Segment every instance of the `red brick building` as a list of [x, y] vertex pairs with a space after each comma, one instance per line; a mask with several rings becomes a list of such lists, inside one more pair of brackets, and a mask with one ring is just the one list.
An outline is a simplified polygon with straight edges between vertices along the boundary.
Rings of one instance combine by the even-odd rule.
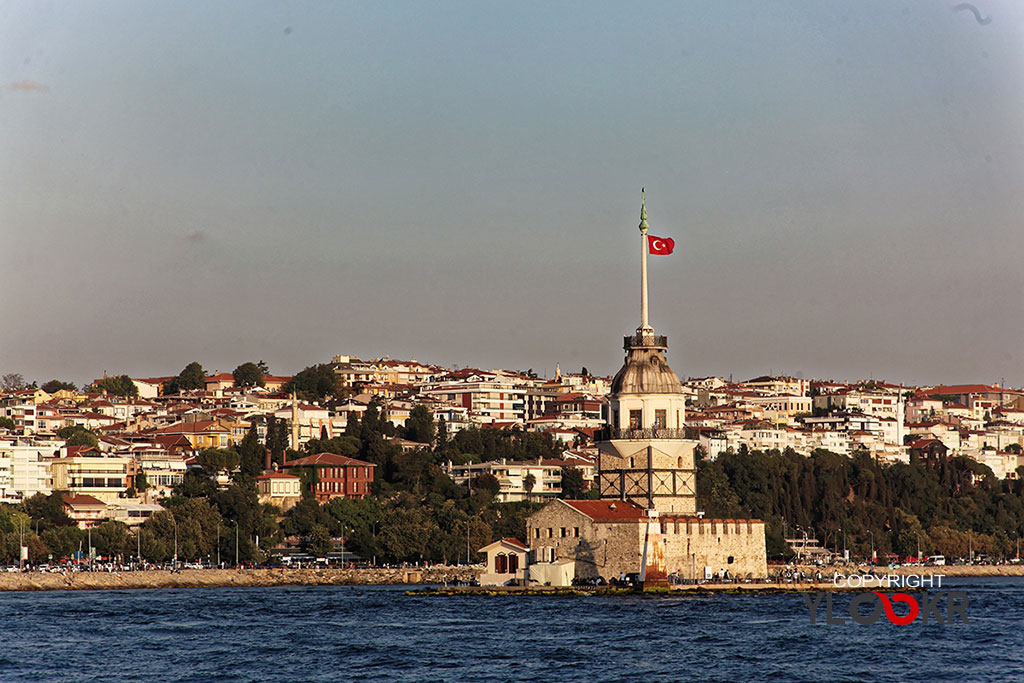
[[363, 461], [331, 453], [323, 452], [284, 463], [284, 468], [292, 469], [296, 475], [301, 470], [311, 469], [315, 471], [314, 495], [318, 502], [325, 502], [334, 498], [360, 499], [369, 494], [374, 477], [374, 469], [376, 465]]

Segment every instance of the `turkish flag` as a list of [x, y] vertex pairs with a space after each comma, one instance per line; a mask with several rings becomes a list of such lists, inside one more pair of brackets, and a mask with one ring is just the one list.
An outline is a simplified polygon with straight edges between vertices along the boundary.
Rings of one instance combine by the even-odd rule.
[[673, 253], [674, 241], [672, 238], [663, 238], [649, 235], [648, 238], [649, 253], [653, 255], [667, 255]]

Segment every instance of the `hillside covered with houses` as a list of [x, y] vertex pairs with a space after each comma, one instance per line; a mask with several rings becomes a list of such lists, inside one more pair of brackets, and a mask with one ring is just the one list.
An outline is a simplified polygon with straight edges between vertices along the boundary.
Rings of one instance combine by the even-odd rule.
[[[547, 499], [595, 496], [595, 434], [607, 424], [610, 378], [558, 369], [547, 379], [531, 371], [455, 369], [398, 359], [338, 356], [289, 376], [272, 375], [264, 363], [243, 363], [233, 373], [209, 372], [191, 362], [179, 374], [153, 377], [104, 376], [83, 387], [57, 380], [28, 384], [17, 374], [4, 375], [0, 393], [0, 535], [25, 535], [33, 556], [75, 556], [85, 533], [107, 555], [141, 555], [155, 562], [173, 555], [260, 561], [292, 551], [356, 553], [360, 559], [463, 561], [495, 538], [523, 536], [523, 518]], [[909, 467], [935, 473], [947, 499], [957, 498], [961, 487], [979, 487], [995, 497], [986, 505], [1001, 507], [1005, 539], [998, 541], [992, 523], [999, 510], [975, 511], [976, 531], [994, 544], [1009, 542], [1024, 521], [1000, 496], [1018, 496], [1024, 444], [1024, 391], [990, 385], [898, 386], [883, 381], [838, 382], [766, 376], [736, 383], [720, 377], [690, 378], [684, 382], [687, 437], [700, 441], [699, 493], [704, 508], [722, 515], [754, 514], [767, 519], [770, 551], [785, 555], [782, 539], [799, 523], [825, 543], [867, 543], [889, 550], [899, 545], [896, 510], [904, 501], [883, 499], [916, 491], [892, 478]], [[973, 521], [952, 510], [910, 509], [909, 501], [899, 514], [913, 514], [917, 539], [930, 528], [968, 533]], [[799, 498], [800, 483], [785, 478], [831, 482], [831, 494], [806, 495], [797, 508], [779, 498], [770, 504], [748, 481], [764, 476], [777, 497], [782, 489]], [[808, 498], [849, 500], [845, 512], [831, 505], [829, 518], [808, 511]], [[845, 474], [834, 481], [818, 471], [841, 466]], [[871, 473], [886, 486], [870, 488], [861, 481]], [[11, 541], [0, 544], [0, 560], [11, 559]]]

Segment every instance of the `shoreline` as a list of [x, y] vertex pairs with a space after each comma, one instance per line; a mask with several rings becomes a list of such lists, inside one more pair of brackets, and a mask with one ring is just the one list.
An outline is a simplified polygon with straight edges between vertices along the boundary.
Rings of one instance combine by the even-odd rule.
[[0, 574], [0, 591], [105, 590], [222, 587], [251, 587], [345, 585], [395, 585], [440, 584], [476, 578], [482, 568], [476, 566], [464, 567], [438, 565], [426, 568], [326, 569], [294, 569], [290, 568], [264, 569], [183, 569], [175, 573], [168, 570], [150, 570], [146, 571], [49, 573], [32, 572]]
[[[220, 587], [407, 585], [438, 585], [475, 579], [483, 568], [479, 566], [439, 566], [424, 568], [319, 569], [184, 569], [176, 573], [164, 570], [130, 572], [22, 573], [0, 573], [0, 592], [64, 590], [117, 590]], [[820, 568], [813, 566], [790, 567], [811, 577], [818, 571], [822, 572], [823, 582], [790, 582], [706, 584], [673, 587], [672, 592], [684, 591], [738, 593], [805, 592], [831, 589], [833, 572], [848, 574], [867, 573], [868, 568], [852, 566]], [[891, 569], [876, 566], [875, 574], [913, 575], [955, 577], [1024, 577], [1024, 565], [953, 565], [919, 567], [907, 566]], [[552, 593], [555, 589], [534, 586], [529, 588], [492, 586], [481, 587], [454, 587], [453, 593], [468, 594], [481, 591], [489, 594]], [[595, 590], [587, 587], [556, 589], [568, 593], [590, 594]], [[776, 572], [786, 568], [772, 565]]]

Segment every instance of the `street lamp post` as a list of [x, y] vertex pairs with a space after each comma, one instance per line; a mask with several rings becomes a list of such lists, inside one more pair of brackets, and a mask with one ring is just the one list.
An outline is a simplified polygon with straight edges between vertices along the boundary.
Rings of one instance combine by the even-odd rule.
[[235, 520], [236, 531], [235, 538], [235, 566], [237, 569], [239, 562], [239, 531], [238, 522], [239, 521]]
[[219, 533], [220, 525], [220, 521], [218, 518], [216, 535], [217, 551], [217, 567], [220, 568], [221, 564], [221, 558], [220, 537]]
[[174, 551], [172, 563], [172, 569], [177, 569], [178, 557], [178, 532], [175, 518], [172, 511], [171, 515], [174, 528]]

